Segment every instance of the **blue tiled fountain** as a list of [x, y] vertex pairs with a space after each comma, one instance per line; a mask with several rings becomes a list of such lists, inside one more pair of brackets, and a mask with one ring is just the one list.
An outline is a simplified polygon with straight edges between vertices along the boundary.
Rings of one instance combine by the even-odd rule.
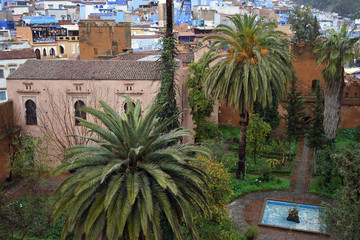
[[[316, 232], [324, 232], [325, 226], [320, 219], [321, 215], [320, 213], [325, 208], [312, 205], [298, 204], [286, 202], [267, 200], [264, 210], [261, 222], [262, 225], [267, 225], [275, 227], [279, 227], [297, 230]], [[296, 206], [298, 207], [300, 223], [285, 220], [289, 215], [287, 210]]]

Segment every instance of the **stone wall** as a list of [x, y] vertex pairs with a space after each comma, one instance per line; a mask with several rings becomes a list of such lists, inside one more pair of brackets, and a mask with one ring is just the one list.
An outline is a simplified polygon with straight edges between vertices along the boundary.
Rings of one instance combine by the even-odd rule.
[[80, 60], [94, 60], [99, 59], [99, 56], [114, 56], [120, 53], [125, 52], [129, 49], [131, 49], [131, 36], [130, 23], [115, 23], [115, 21], [107, 20], [81, 20], [79, 23]]

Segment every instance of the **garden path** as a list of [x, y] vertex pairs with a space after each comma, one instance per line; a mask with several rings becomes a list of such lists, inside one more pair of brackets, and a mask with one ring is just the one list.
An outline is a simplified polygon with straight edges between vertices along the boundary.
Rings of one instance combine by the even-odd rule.
[[[234, 201], [227, 206], [232, 218], [237, 226], [238, 230], [243, 231], [247, 226], [259, 224], [263, 205], [265, 199], [269, 199], [295, 202], [299, 202], [307, 204], [319, 204], [323, 201], [327, 202], [331, 202], [331, 200], [317, 196], [317, 195], [309, 193], [309, 185], [311, 173], [311, 167], [312, 157], [311, 150], [306, 145], [306, 141], [301, 141], [295, 162], [292, 178], [290, 178], [291, 184], [289, 191], [274, 191], [250, 193]], [[310, 240], [335, 239], [328, 236], [321, 236], [317, 234], [313, 234], [265, 227], [260, 227], [261, 231], [260, 239], [269, 240], [279, 240], [283, 239], [290, 240]]]

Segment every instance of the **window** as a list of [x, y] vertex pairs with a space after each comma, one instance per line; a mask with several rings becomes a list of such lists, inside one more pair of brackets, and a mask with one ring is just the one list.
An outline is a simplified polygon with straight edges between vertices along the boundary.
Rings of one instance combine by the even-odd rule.
[[[126, 102], [124, 105], [124, 109], [125, 113], [127, 113], [128, 107]], [[135, 107], [135, 103], [133, 101], [132, 103], [133, 107]]]
[[49, 9], [53, 9], [54, 7], [54, 5], [53, 4], [49, 4], [48, 7]]
[[0, 78], [4, 78], [4, 69], [0, 69]]
[[31, 100], [27, 100], [25, 103], [26, 113], [26, 125], [37, 125], [37, 121], [36, 106], [35, 102]]
[[41, 59], [41, 54], [39, 49], [36, 49], [35, 51], [36, 57], [37, 59]]
[[55, 56], [55, 52], [54, 48], [51, 48], [50, 51], [50, 56]]
[[312, 80], [312, 87], [311, 88], [312, 92], [316, 92], [316, 88], [319, 81], [320, 84], [319, 80]]
[[0, 90], [0, 102], [5, 101], [7, 101], [7, 91], [5, 90]]
[[16, 69], [16, 67], [10, 67], [9, 70], [10, 74], [12, 74]]
[[[85, 120], [86, 120], [86, 113], [83, 111], [81, 111], [81, 107], [86, 105], [85, 104], [83, 101], [79, 100], [77, 101], [76, 101], [74, 105], [75, 111], [75, 117], [81, 118]], [[77, 119], [75, 119], [75, 126], [78, 126], [80, 123], [81, 122]]]

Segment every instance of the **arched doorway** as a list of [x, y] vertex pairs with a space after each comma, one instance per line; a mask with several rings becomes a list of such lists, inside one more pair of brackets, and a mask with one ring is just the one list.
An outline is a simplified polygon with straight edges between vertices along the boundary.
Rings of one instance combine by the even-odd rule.
[[44, 57], [47, 56], [46, 49], [44, 47], [43, 51], [43, 55]]
[[[83, 111], [81, 111], [81, 107], [86, 105], [85, 104], [83, 101], [79, 100], [77, 101], [76, 101], [74, 105], [75, 111], [75, 117], [78, 117], [83, 119], [86, 120], [86, 113]], [[78, 126], [80, 123], [81, 122], [77, 119], [75, 119], [75, 126]]]
[[65, 52], [65, 51], [64, 47], [60, 45], [59, 47], [60, 51], [60, 54], [64, 54]]
[[[127, 101], [124, 105], [124, 112], [127, 113], [128, 108], [127, 103]], [[136, 106], [134, 102], [132, 102], [133, 107], [135, 108], [135, 106]]]
[[35, 102], [31, 100], [27, 100], [25, 103], [26, 113], [26, 125], [37, 125], [37, 119], [36, 106]]
[[41, 59], [41, 53], [39, 49], [36, 49], [35, 51], [36, 57], [37, 59]]
[[51, 48], [50, 51], [50, 56], [55, 56], [55, 52], [54, 48]]

